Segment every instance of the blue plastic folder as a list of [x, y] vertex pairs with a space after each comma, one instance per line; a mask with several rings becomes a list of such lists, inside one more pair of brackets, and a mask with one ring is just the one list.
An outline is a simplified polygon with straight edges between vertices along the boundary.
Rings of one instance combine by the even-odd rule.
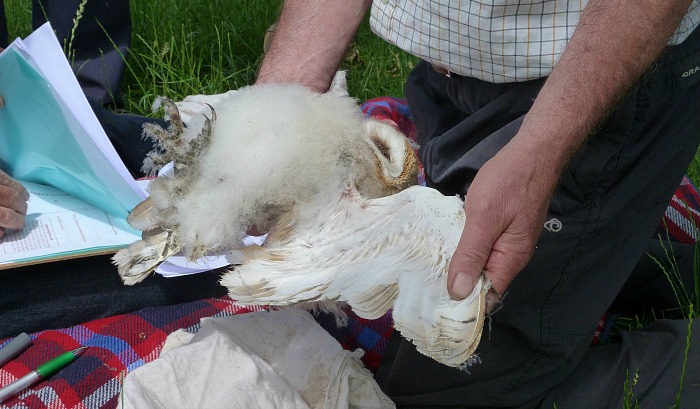
[[0, 167], [16, 179], [53, 186], [122, 220], [126, 218], [130, 210], [143, 199], [144, 195], [127, 172], [93, 114], [79, 87], [73, 73], [64, 57], [62, 63], [48, 62], [52, 76], [58, 75], [68, 81], [59, 85], [50, 81], [40, 68], [42, 63], [35, 61], [42, 55], [51, 56], [64, 55], [50, 27], [46, 25], [33, 34], [39, 37], [35, 41], [39, 48], [32, 53], [18, 40], [0, 55], [0, 95], [4, 100], [4, 107], [0, 108]]

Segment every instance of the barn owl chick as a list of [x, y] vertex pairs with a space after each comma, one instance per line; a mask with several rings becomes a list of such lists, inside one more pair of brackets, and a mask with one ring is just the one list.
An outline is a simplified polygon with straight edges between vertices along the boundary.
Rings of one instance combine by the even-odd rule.
[[246, 230], [252, 225], [265, 230], [274, 228], [276, 220], [300, 204], [336, 194], [349, 184], [365, 197], [374, 198], [393, 194], [415, 183], [418, 162], [408, 139], [389, 125], [364, 119], [354, 99], [315, 93], [301, 86], [272, 84], [251, 86], [209, 99], [210, 104], [199, 103], [201, 115], [195, 115], [186, 126], [182, 119], [177, 104], [165, 100], [165, 112], [170, 121], [168, 130], [152, 124], [144, 128], [144, 134], [158, 141], [160, 149], [150, 154], [144, 166], [156, 168], [170, 161], [174, 161], [174, 170], [155, 179], [149, 187], [149, 197], [132, 211], [128, 220], [133, 227], [144, 232], [143, 239], [118, 252], [114, 261], [124, 282], [129, 285], [139, 282], [167, 257], [180, 251], [192, 260], [210, 253], [229, 253], [241, 247]]
[[346, 302], [359, 317], [377, 319], [391, 308], [395, 327], [406, 338], [412, 341], [420, 352], [448, 366], [460, 367], [468, 362], [479, 342], [484, 320], [486, 291], [491, 287], [488, 280], [482, 277], [469, 297], [461, 301], [452, 300], [447, 291], [447, 269], [466, 221], [461, 198], [444, 196], [432, 188], [413, 186], [394, 195], [372, 199], [364, 198], [352, 186], [336, 195], [284, 214], [263, 247], [248, 247], [241, 249], [246, 261], [223, 275], [221, 283], [228, 288], [230, 296], [241, 304], [284, 306], [312, 301]]

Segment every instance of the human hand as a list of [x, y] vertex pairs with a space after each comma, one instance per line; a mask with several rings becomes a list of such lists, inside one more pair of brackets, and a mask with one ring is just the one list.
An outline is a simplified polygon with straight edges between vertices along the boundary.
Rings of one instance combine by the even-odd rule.
[[559, 177], [559, 171], [535, 157], [533, 152], [512, 141], [481, 168], [467, 192], [465, 200], [466, 221], [462, 235], [450, 263], [448, 277], [448, 290], [453, 299], [463, 299], [470, 294], [482, 272], [489, 277], [495, 294], [489, 293], [486, 304], [492, 306], [505, 291], [512, 280], [531, 259], [546, 215], [550, 199]]
[[27, 201], [29, 198], [29, 193], [19, 182], [12, 178], [4, 172], [0, 170], [0, 238], [4, 237], [6, 228], [14, 230], [23, 228], [25, 223], [25, 216], [27, 212]]

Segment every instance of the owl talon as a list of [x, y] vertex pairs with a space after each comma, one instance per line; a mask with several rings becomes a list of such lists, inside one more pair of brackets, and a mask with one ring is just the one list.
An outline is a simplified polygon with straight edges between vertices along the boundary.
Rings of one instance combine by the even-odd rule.
[[169, 120], [170, 124], [168, 130], [168, 134], [172, 136], [179, 136], [183, 134], [185, 128], [185, 124], [182, 120], [179, 110], [176, 104], [172, 100], [165, 98], [162, 99], [166, 116], [166, 120]]

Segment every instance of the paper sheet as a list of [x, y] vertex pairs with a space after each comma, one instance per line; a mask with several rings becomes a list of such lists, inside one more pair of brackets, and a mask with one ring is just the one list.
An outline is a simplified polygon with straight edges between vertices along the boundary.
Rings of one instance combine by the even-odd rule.
[[50, 26], [48, 22], [23, 41], [17, 38], [0, 56], [0, 92], [6, 104], [0, 111], [0, 166], [17, 179], [54, 186], [118, 217], [125, 218], [129, 211], [145, 197], [145, 192], [137, 186], [114, 149], [88, 103]]
[[25, 227], [20, 230], [8, 230], [0, 243], [0, 269], [49, 259], [70, 257], [80, 254], [98, 254], [112, 252], [141, 238], [135, 231], [123, 228], [115, 217], [103, 210], [94, 207], [52, 187], [26, 182], [21, 182], [31, 193]]

